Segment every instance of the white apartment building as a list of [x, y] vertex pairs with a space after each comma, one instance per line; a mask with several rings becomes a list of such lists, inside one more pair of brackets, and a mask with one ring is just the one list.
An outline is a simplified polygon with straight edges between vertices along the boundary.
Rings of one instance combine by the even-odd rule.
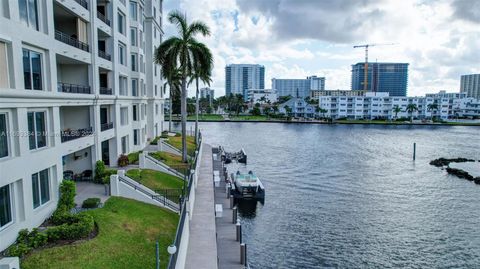
[[[381, 119], [406, 118], [411, 116], [416, 119], [422, 119], [436, 117], [444, 120], [457, 117], [475, 117], [480, 116], [480, 110], [478, 104], [478, 100], [466, 97], [466, 93], [446, 93], [443, 91], [437, 94], [428, 94], [424, 97], [391, 97], [387, 92], [375, 93], [368, 92], [363, 96], [319, 96], [319, 107], [327, 111], [323, 116], [336, 119], [340, 118], [357, 119]], [[411, 113], [407, 112], [407, 106], [410, 104], [415, 104], [418, 110]], [[396, 114], [394, 109], [397, 105], [401, 111]], [[432, 109], [430, 104], [436, 104], [438, 109]]]
[[119, 155], [143, 149], [149, 139], [159, 135], [163, 128], [163, 91], [159, 65], [152, 63], [155, 47], [162, 39], [162, 0], [47, 0], [12, 0], [0, 2], [0, 244], [0, 252], [14, 242], [20, 229], [37, 227], [56, 209], [59, 183], [66, 177], [90, 177], [97, 160], [102, 160], [111, 166], [116, 166]]
[[257, 103], [261, 103], [268, 102], [273, 103], [277, 102], [278, 98], [276, 90], [270, 89], [250, 89], [247, 94], [249, 102], [253, 103], [253, 104]]
[[210, 106], [213, 104], [213, 100], [215, 99], [214, 94], [215, 91], [214, 90], [209, 88], [210, 87], [205, 87], [207, 88], [201, 88], [200, 91], [200, 98], [203, 98], [208, 99]]

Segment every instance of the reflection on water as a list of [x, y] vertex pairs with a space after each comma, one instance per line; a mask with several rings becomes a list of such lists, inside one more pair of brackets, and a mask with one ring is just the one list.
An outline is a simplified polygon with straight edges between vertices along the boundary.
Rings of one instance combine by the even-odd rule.
[[244, 200], [238, 200], [236, 204], [238, 208], [239, 216], [242, 219], [251, 219], [255, 217], [256, 215], [257, 207], [260, 211], [263, 206], [263, 204], [259, 201], [251, 199], [252, 200], [248, 200], [242, 199]]

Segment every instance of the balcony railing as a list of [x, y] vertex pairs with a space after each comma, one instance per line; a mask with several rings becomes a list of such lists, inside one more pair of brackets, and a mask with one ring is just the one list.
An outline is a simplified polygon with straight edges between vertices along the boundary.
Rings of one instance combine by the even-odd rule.
[[109, 61], [111, 61], [111, 55], [103, 51], [99, 50], [98, 53], [99, 57], [100, 57]]
[[113, 93], [112, 89], [111, 88], [101, 87], [100, 88], [100, 94], [105, 95], [112, 95]]
[[75, 0], [75, 1], [86, 9], [88, 10], [89, 9], [88, 6], [88, 2], [85, 0]]
[[92, 127], [88, 127], [90, 128], [78, 129], [74, 130], [68, 129], [61, 132], [61, 139], [62, 143], [83, 137], [92, 135], [93, 134], [93, 130]]
[[102, 123], [100, 127], [101, 127], [101, 131], [105, 131], [113, 128], [113, 122], [109, 122], [111, 123]]
[[78, 48], [87, 52], [89, 52], [89, 45], [60, 31], [56, 30], [55, 31], [55, 39], [57, 39], [59, 41], [72, 46]]
[[102, 21], [109, 26], [111, 26], [110, 21], [110, 20], [105, 17], [105, 15], [97, 11], [97, 18], [98, 18]]
[[91, 93], [90, 86], [77, 85], [68, 83], [58, 82], [58, 90], [59, 92], [70, 93], [86, 94], [90, 94]]

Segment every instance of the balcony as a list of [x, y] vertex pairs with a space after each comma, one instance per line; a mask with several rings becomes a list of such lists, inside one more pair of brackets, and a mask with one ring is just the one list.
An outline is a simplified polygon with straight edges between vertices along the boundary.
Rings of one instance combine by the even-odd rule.
[[86, 94], [91, 94], [91, 91], [90, 86], [78, 85], [60, 82], [58, 82], [58, 91], [61, 92], [67, 93]]
[[111, 55], [105, 52], [106, 51], [99, 50], [98, 52], [98, 56], [109, 61], [111, 61]]
[[101, 130], [102, 132], [113, 128], [113, 122], [108, 122], [110, 123], [102, 123], [100, 127], [101, 127]]
[[101, 87], [100, 88], [100, 94], [105, 95], [112, 95], [113, 93], [112, 89], [111, 88]]
[[73, 129], [67, 129], [63, 131], [61, 131], [61, 141], [62, 143], [77, 139], [83, 137], [89, 136], [93, 134], [93, 130], [91, 126], [87, 128], [71, 130]]
[[77, 39], [62, 32], [58, 30], [55, 30], [55, 39], [59, 41], [74, 47], [78, 48], [87, 52], [89, 52], [89, 45], [85, 43], [80, 41]]
[[89, 10], [88, 6], [88, 2], [85, 0], [75, 0], [77, 3], [86, 9]]
[[97, 18], [99, 19], [109, 26], [111, 26], [110, 20], [106, 18], [106, 16], [98, 11], [97, 12]]

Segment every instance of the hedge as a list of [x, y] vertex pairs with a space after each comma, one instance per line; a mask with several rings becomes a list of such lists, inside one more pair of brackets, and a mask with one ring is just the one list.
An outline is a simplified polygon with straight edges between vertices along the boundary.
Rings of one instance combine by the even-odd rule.
[[88, 198], [82, 202], [82, 208], [97, 208], [99, 206], [100, 202], [100, 198]]

